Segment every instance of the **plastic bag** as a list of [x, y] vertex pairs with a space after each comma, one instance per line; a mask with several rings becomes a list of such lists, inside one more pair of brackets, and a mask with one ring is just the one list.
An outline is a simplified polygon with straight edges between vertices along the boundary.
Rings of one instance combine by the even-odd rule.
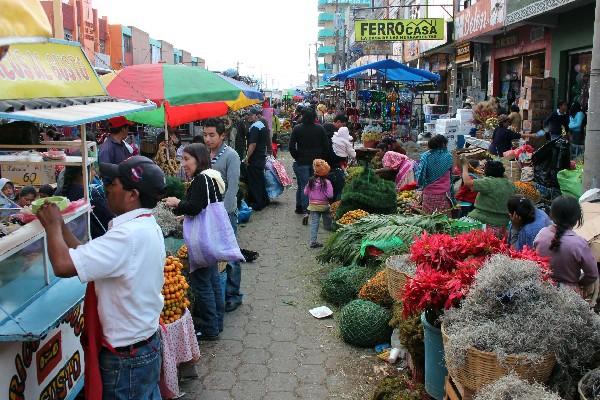
[[[185, 242], [188, 248], [188, 257], [190, 265], [190, 273], [199, 268], [215, 265], [221, 261], [245, 261], [241, 252], [223, 202], [215, 202], [209, 203], [207, 207], [195, 216], [185, 216], [183, 224], [183, 234]], [[210, 195], [207, 184], [207, 197], [210, 201]]]
[[563, 195], [568, 195], [579, 199], [583, 193], [583, 172], [582, 168], [577, 168], [574, 170], [569, 170], [567, 169], [559, 171], [557, 175], [557, 179], [560, 186], [560, 189]]
[[534, 181], [539, 184], [549, 189], [554, 188], [559, 188], [559, 184], [557, 180], [557, 175], [559, 171], [569, 168], [570, 162], [570, 144], [564, 139], [560, 138], [551, 141], [547, 143], [535, 152], [532, 158], [532, 162], [534, 167]]
[[251, 216], [253, 212], [253, 209], [247, 205], [247, 203], [243, 200], [242, 199], [240, 208], [238, 210], [238, 223], [247, 223], [250, 219]]
[[382, 253], [386, 253], [392, 250], [398, 249], [404, 245], [404, 241], [400, 237], [396, 236], [391, 237], [386, 239], [378, 240], [363, 240], [361, 244], [361, 248], [360, 253], [363, 258], [367, 253], [368, 249], [372, 247], [378, 249]]
[[272, 165], [279, 180], [283, 187], [287, 187], [292, 185], [292, 180], [289, 176], [283, 164], [278, 160], [274, 159], [273, 161], [272, 159]]
[[271, 169], [265, 168], [264, 172], [265, 178], [265, 185], [267, 194], [270, 200], [273, 200], [280, 196], [283, 192], [283, 185], [279, 181], [276, 175]]

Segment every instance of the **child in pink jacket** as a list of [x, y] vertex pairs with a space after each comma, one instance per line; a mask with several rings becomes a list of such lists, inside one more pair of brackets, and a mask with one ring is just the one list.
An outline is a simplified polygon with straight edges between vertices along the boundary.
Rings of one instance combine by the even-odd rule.
[[310, 178], [308, 183], [304, 189], [305, 194], [309, 200], [308, 210], [310, 211], [310, 248], [318, 248], [323, 246], [317, 242], [317, 237], [321, 216], [323, 217], [323, 222], [325, 229], [331, 229], [332, 220], [329, 211], [329, 202], [333, 197], [333, 188], [331, 183], [326, 177], [330, 171], [330, 167], [327, 162], [321, 159], [314, 159], [313, 164], [314, 176]]

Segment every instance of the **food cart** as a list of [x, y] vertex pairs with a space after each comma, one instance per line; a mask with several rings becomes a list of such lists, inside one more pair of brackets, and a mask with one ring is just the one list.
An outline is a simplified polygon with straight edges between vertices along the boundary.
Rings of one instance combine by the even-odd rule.
[[[73, 399], [83, 387], [84, 358], [80, 340], [83, 324], [82, 304], [85, 287], [77, 277], [65, 279], [55, 276], [47, 254], [45, 232], [39, 221], [35, 220], [0, 238], [0, 399]], [[84, 180], [84, 200], [64, 215], [64, 219], [83, 243], [90, 238], [90, 211], [88, 187], [88, 166], [95, 162], [95, 143], [86, 142], [86, 124], [134, 112], [155, 109], [155, 104], [117, 100], [108, 96], [78, 43], [51, 40], [47, 43], [11, 45], [7, 54], [0, 62], [0, 124], [12, 121], [24, 121], [57, 126], [79, 126], [80, 141], [0, 145], [0, 168], [4, 173], [21, 174], [24, 182], [43, 185], [45, 178], [36, 174], [58, 165], [82, 167]], [[57, 160], [48, 159], [41, 151], [48, 148], [57, 149], [76, 148], [80, 155], [68, 155]]]

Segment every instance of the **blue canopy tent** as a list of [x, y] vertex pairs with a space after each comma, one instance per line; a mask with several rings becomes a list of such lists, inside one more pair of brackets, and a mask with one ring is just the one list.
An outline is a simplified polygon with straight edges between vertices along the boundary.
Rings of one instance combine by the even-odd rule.
[[330, 81], [343, 80], [355, 77], [368, 70], [375, 70], [384, 76], [387, 81], [397, 81], [417, 84], [430, 83], [438, 84], [441, 79], [439, 75], [425, 70], [409, 67], [401, 63], [394, 60], [386, 59], [343, 71], [334, 75], [329, 78]]

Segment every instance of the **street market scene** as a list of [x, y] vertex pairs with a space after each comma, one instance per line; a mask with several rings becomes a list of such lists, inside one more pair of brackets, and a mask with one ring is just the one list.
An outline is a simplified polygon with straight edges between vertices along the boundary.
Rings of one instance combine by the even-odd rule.
[[0, 0], [0, 400], [129, 400], [294, 399], [443, 400], [600, 400], [600, 0], [280, 0], [215, 2], [132, 0]]

